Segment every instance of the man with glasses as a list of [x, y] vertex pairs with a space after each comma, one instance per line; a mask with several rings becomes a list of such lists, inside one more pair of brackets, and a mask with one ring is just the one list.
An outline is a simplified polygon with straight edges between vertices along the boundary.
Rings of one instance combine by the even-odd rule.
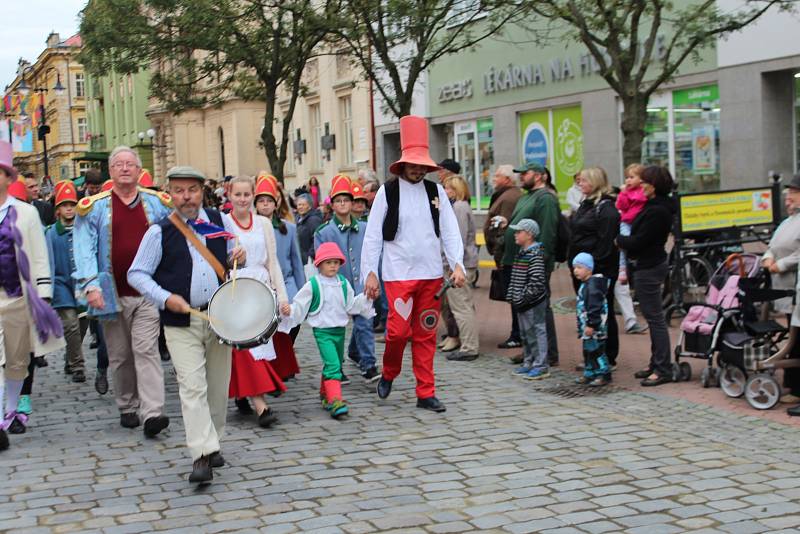
[[146, 300], [128, 283], [127, 274], [142, 239], [149, 226], [159, 222], [171, 212], [171, 203], [169, 195], [138, 187], [141, 164], [138, 154], [129, 147], [121, 146], [113, 150], [109, 159], [112, 189], [80, 200], [74, 231], [76, 277], [79, 288], [88, 305], [90, 317], [102, 319], [113, 379], [116, 401], [121, 414], [120, 423], [125, 429], [140, 426], [140, 415], [144, 422], [144, 435], [151, 438], [168, 426], [169, 420], [164, 414], [164, 380], [158, 348], [159, 316], [157, 308]]

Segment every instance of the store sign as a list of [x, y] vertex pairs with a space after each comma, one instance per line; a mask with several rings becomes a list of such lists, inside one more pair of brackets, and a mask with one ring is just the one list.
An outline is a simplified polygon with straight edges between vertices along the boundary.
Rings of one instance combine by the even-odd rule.
[[684, 105], [697, 104], [712, 102], [719, 100], [719, 90], [717, 85], [710, 85], [680, 90], [672, 91], [673, 104], [675, 107]]
[[549, 145], [547, 128], [539, 122], [530, 123], [523, 135], [523, 158], [526, 163], [534, 162], [543, 166], [547, 166], [548, 153]]
[[469, 98], [471, 98], [473, 93], [472, 86], [472, 80], [467, 79], [442, 86], [439, 90], [439, 102], [442, 103]]
[[777, 200], [772, 189], [768, 187], [742, 190], [681, 195], [679, 200], [681, 229], [682, 233], [716, 230], [757, 225], [775, 224], [775, 214], [780, 211], [773, 205]]

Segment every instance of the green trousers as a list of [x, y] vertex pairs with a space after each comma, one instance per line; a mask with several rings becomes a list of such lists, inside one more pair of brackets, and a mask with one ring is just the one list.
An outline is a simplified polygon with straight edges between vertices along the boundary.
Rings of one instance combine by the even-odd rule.
[[342, 380], [342, 364], [344, 356], [345, 327], [334, 327], [332, 328], [312, 328], [313, 332], [320, 354], [323, 364], [322, 377], [327, 380]]

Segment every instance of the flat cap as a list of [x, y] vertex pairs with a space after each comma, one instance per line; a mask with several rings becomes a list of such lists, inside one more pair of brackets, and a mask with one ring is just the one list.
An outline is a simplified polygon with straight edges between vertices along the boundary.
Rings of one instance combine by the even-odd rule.
[[201, 181], [205, 181], [205, 177], [202, 172], [190, 166], [174, 166], [168, 170], [166, 176], [167, 180], [175, 178], [185, 178], [196, 179]]

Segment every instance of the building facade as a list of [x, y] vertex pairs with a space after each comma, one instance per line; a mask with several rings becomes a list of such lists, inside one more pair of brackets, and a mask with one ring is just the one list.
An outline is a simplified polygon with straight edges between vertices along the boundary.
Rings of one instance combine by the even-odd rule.
[[[88, 128], [86, 113], [86, 80], [83, 67], [76, 58], [81, 46], [80, 36], [76, 35], [64, 40], [56, 33], [51, 33], [46, 40], [46, 47], [33, 64], [21, 59], [17, 75], [5, 91], [6, 101], [11, 103], [11, 109], [5, 110], [15, 150], [15, 163], [22, 172], [32, 172], [39, 178], [49, 175], [54, 182], [79, 176], [88, 166], [87, 162], [79, 161], [81, 155], [87, 150]], [[40, 135], [42, 125], [49, 127], [49, 133]], [[63, 94], [57, 95], [55, 90], [57, 86], [63, 89]], [[29, 93], [25, 95], [24, 87], [29, 88]]]
[[[293, 118], [284, 174], [287, 189], [291, 191], [307, 182], [312, 176], [317, 178], [324, 192], [328, 190], [332, 176], [343, 173], [354, 175], [362, 168], [372, 168], [372, 132], [370, 91], [345, 56], [323, 55], [309, 60], [304, 73], [306, 94], [297, 101]], [[177, 115], [168, 111], [161, 101], [150, 99], [147, 115], [155, 132], [153, 151], [155, 176], [160, 177], [173, 165], [193, 165], [210, 178], [221, 178], [225, 176], [255, 176], [263, 170], [270, 171], [261, 142], [265, 111], [263, 102], [248, 102], [232, 98], [221, 105], [192, 110]], [[275, 116], [281, 117], [288, 107], [288, 95], [279, 93]]]
[[87, 96], [88, 142], [89, 146], [83, 161], [91, 162], [107, 173], [107, 160], [110, 152], [114, 147], [122, 145], [128, 146], [136, 150], [143, 162], [143, 167], [152, 170], [155, 133], [146, 114], [148, 107], [149, 82], [150, 76], [148, 72], [144, 71], [134, 74], [119, 74], [113, 71], [101, 77], [87, 75], [86, 92]]

